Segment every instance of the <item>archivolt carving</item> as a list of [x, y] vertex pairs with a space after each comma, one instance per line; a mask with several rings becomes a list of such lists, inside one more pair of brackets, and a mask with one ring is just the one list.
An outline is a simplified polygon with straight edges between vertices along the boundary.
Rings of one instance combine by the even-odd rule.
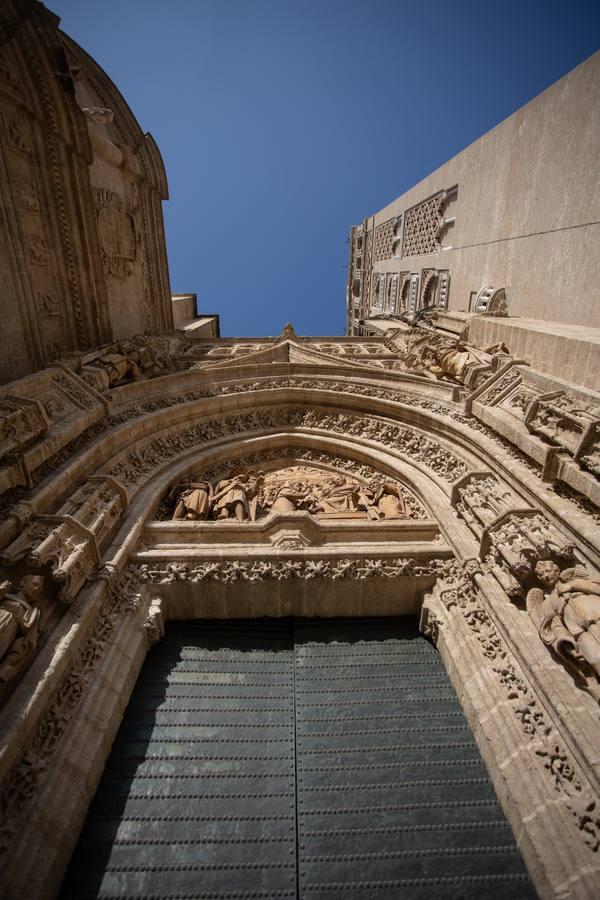
[[119, 581], [114, 580], [107, 592], [94, 625], [78, 654], [75, 662], [62, 679], [53, 699], [40, 721], [27, 749], [13, 769], [0, 795], [0, 857], [6, 854], [19, 829], [20, 823], [27, 813], [29, 802], [35, 797], [45, 772], [87, 691], [95, 670], [111, 639], [120, 618], [127, 613], [135, 613], [140, 607], [141, 601], [131, 574], [126, 572]]
[[463, 617], [469, 629], [477, 639], [486, 665], [493, 673], [525, 735], [533, 742], [532, 750], [543, 762], [544, 770], [552, 780], [554, 788], [563, 798], [587, 847], [596, 854], [600, 849], [600, 805], [589, 788], [576, 773], [577, 768], [569, 752], [556, 738], [556, 731], [541, 708], [529, 684], [517, 667], [517, 663], [487, 610], [480, 591], [474, 588], [464, 570], [458, 563], [453, 561], [445, 566], [439, 598], [450, 614], [454, 610]]
[[439, 477], [451, 483], [467, 471], [467, 465], [442, 445], [411, 428], [391, 422], [347, 413], [333, 413], [284, 408], [255, 410], [250, 413], [211, 418], [158, 437], [131, 451], [111, 469], [111, 475], [125, 484], [134, 484], [164, 462], [197, 445], [235, 434], [281, 428], [314, 428], [373, 441], [395, 449], [433, 470]]

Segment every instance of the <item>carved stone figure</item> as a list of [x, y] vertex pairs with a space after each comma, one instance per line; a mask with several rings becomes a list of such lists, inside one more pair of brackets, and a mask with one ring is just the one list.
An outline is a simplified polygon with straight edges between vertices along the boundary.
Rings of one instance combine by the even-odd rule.
[[[125, 382], [138, 380], [141, 376], [141, 370], [138, 364], [131, 356], [118, 352], [107, 352], [84, 366], [82, 373], [83, 378], [94, 386], [101, 389], [116, 386]], [[90, 373], [89, 369], [94, 370]]]
[[220, 519], [235, 518], [239, 521], [252, 520], [256, 519], [258, 495], [258, 490], [262, 476], [255, 476], [251, 473], [242, 470], [236, 474], [235, 469], [231, 476], [218, 482], [213, 498], [214, 517]]
[[308, 484], [301, 481], [289, 481], [277, 488], [273, 500], [271, 507], [271, 512], [280, 512], [282, 513], [301, 510], [313, 511], [316, 507], [318, 500]]
[[172, 518], [176, 520], [180, 519], [201, 520], [208, 519], [211, 511], [213, 494], [213, 488], [209, 481], [183, 483], [177, 486], [175, 492], [178, 498]]
[[545, 596], [542, 588], [533, 588], [527, 594], [527, 609], [538, 630], [542, 639], [561, 659], [583, 689], [600, 702], [600, 577], [589, 573], [583, 566], [574, 566], [561, 571], [557, 565], [545, 559], [536, 565], [535, 572], [540, 583], [553, 590]]
[[386, 480], [383, 484], [376, 484], [371, 487], [372, 497], [368, 498], [367, 513], [368, 519], [397, 519], [410, 517], [407, 509], [405, 501], [398, 486]]
[[353, 482], [341, 475], [334, 475], [329, 482], [329, 487], [317, 504], [317, 512], [321, 512], [327, 514], [336, 514], [352, 512], [357, 512], [359, 508], [359, 499], [361, 494], [360, 487], [356, 482]]
[[29, 575], [21, 578], [18, 592], [8, 593], [10, 582], [4, 582], [0, 587], [0, 682], [8, 682], [13, 678], [31, 656], [38, 642], [43, 624], [40, 602], [42, 597], [44, 580], [43, 576]]

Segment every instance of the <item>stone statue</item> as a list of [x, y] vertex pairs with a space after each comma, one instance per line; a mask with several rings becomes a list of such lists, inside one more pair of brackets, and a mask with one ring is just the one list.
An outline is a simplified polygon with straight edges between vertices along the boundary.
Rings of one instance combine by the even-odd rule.
[[174, 491], [177, 495], [177, 503], [172, 518], [174, 520], [184, 519], [195, 520], [205, 520], [209, 518], [211, 512], [213, 495], [213, 488], [209, 481], [183, 483], [177, 486]]
[[288, 512], [302, 510], [312, 511], [316, 506], [318, 502], [317, 498], [308, 485], [300, 481], [287, 481], [277, 489], [271, 507], [271, 511], [283, 513]]
[[556, 564], [548, 560], [543, 560], [536, 565], [535, 572], [539, 582], [552, 591], [545, 596], [542, 588], [532, 588], [527, 595], [527, 609], [539, 632], [542, 639], [561, 659], [579, 684], [600, 703], [600, 577], [589, 573], [583, 566], [574, 566], [561, 571]]
[[252, 472], [234, 470], [229, 478], [223, 479], [218, 482], [212, 499], [214, 518], [219, 519], [235, 518], [239, 521], [251, 520], [255, 522], [258, 502], [258, 492], [263, 479], [262, 474], [255, 476]]
[[319, 500], [317, 504], [316, 511], [328, 514], [337, 514], [358, 511], [359, 498], [361, 493], [359, 484], [351, 482], [342, 475], [335, 475], [330, 479], [329, 488]]
[[38, 642], [42, 628], [40, 602], [43, 592], [44, 576], [28, 575], [21, 578], [18, 592], [8, 594], [9, 582], [4, 582], [0, 587], [1, 596], [0, 603], [0, 682], [8, 682], [15, 676], [32, 654]]
[[382, 484], [377, 484], [370, 488], [367, 508], [367, 517], [370, 519], [397, 519], [410, 517], [405, 502], [398, 486], [387, 481]]

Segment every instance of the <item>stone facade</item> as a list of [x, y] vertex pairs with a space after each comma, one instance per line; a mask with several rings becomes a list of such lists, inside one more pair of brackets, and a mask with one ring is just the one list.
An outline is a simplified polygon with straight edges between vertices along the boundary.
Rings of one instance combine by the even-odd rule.
[[[278, 337], [220, 338], [215, 318], [196, 329], [169, 330], [168, 292], [150, 291], [151, 310], [134, 304], [120, 323], [112, 316], [125, 283], [141, 298], [146, 277], [160, 280], [165, 247], [149, 168], [137, 172], [138, 199], [128, 192], [135, 165], [122, 131], [127, 112], [90, 59], [56, 30], [56, 19], [33, 3], [18, 36], [7, 26], [6, 47], [18, 62], [17, 43], [51, 37], [67, 57], [83, 61], [78, 75], [65, 72], [69, 108], [86, 148], [80, 161], [94, 204], [95, 263], [108, 331], [71, 342], [59, 360], [23, 355], [25, 375], [5, 385], [0, 402], [0, 850], [5, 896], [43, 900], [56, 894], [147, 651], [163, 637], [168, 620], [277, 617], [412, 616], [437, 649], [448, 671], [540, 898], [594, 900], [600, 875], [600, 664], [597, 650], [600, 616], [599, 384], [528, 365], [509, 340], [479, 341], [475, 325], [504, 301], [496, 291], [483, 292], [481, 318], [466, 321], [447, 309], [448, 283], [433, 263], [426, 272], [431, 297], [447, 292], [437, 320], [400, 321], [376, 336], [300, 338], [289, 324]], [[353, 234], [353, 250], [374, 266], [401, 245], [411, 260], [445, 238], [439, 219], [455, 207], [456, 194], [446, 186], [411, 204], [403, 224], [396, 214], [381, 219], [381, 231]], [[394, 280], [372, 281], [368, 289], [393, 298], [419, 296], [410, 266]], [[188, 324], [195, 297], [178, 294], [177, 324]], [[138, 240], [145, 210], [156, 231], [154, 243]], [[48, 50], [28, 44], [30, 56], [16, 71], [28, 71]], [[14, 128], [2, 151], [25, 153]], [[47, 269], [61, 283], [62, 265], [48, 259]], [[11, 308], [18, 321], [21, 294], [16, 290]], [[74, 100], [85, 89], [88, 116]], [[74, 268], [84, 278], [87, 263], [78, 260]], [[34, 256], [46, 259], [38, 241]]]
[[167, 196], [167, 182], [161, 157], [152, 136], [144, 133], [111, 80], [87, 54], [58, 29], [58, 18], [40, 3], [7, 0], [0, 14], [0, 117], [2, 126], [0, 196], [3, 214], [0, 265], [3, 274], [0, 382], [30, 373], [67, 352], [89, 350], [112, 340], [127, 338], [144, 331], [164, 331], [173, 327], [161, 203]]
[[[424, 308], [499, 315], [507, 310], [511, 316], [599, 329], [600, 309], [596, 301], [600, 276], [597, 247], [600, 224], [600, 195], [595, 167], [588, 162], [600, 154], [600, 51], [394, 201], [351, 229], [347, 334], [368, 334], [379, 328], [390, 317]], [[405, 287], [393, 296], [385, 287], [395, 278]], [[598, 345], [598, 331], [586, 339]]]

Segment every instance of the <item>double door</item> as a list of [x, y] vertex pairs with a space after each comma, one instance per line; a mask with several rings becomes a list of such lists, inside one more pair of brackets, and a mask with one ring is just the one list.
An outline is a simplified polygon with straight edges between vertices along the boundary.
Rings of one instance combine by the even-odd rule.
[[286, 900], [431, 899], [536, 897], [451, 684], [435, 649], [419, 634], [413, 619], [350, 619], [175, 622], [147, 656], [62, 888], [62, 898], [196, 898], [200, 900]]

